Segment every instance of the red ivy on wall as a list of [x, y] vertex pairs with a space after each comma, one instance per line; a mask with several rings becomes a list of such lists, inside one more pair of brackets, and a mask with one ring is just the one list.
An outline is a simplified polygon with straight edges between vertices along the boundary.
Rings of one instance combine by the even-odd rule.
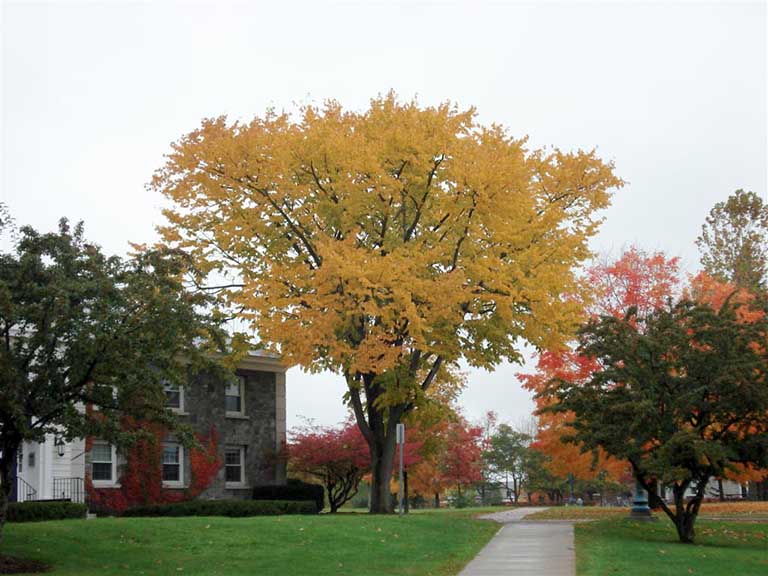
[[[139, 505], [173, 503], [196, 498], [209, 486], [222, 466], [222, 461], [218, 454], [218, 434], [214, 425], [208, 434], [195, 434], [199, 446], [189, 449], [189, 455], [191, 478], [186, 488], [165, 488], [162, 484], [162, 459], [163, 447], [162, 440], [166, 435], [165, 429], [157, 425], [138, 423], [142, 428], [151, 432], [154, 438], [137, 441], [124, 455], [124, 465], [119, 487], [110, 488], [94, 487], [91, 480], [90, 471], [86, 472], [86, 489], [93, 507], [120, 512]], [[93, 439], [89, 438], [86, 443], [86, 450], [90, 451], [93, 445]]]

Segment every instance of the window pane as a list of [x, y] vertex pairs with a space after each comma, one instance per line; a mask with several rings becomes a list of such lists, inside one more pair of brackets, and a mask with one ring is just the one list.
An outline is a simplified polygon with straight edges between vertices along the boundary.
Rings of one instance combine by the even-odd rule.
[[174, 389], [170, 388], [165, 388], [166, 400], [166, 406], [170, 408], [180, 408], [181, 404], [181, 396], [179, 388]]
[[180, 465], [176, 464], [163, 464], [162, 475], [162, 480], [168, 482], [176, 482], [180, 481]]
[[112, 463], [106, 463], [92, 462], [92, 480], [105, 480], [109, 481], [112, 480]]
[[165, 445], [163, 453], [163, 464], [178, 464], [180, 459], [180, 447], [177, 445]]
[[225, 461], [226, 465], [240, 465], [240, 449], [227, 449], [225, 455]]
[[99, 443], [95, 443], [93, 446], [91, 456], [93, 462], [106, 462], [111, 463], [112, 459], [112, 449], [109, 444]]
[[225, 396], [225, 410], [228, 412], [241, 412], [241, 398], [238, 396]]
[[241, 466], [226, 466], [225, 471], [225, 481], [228, 482], [238, 483], [241, 482]]
[[243, 462], [243, 452], [241, 448], [230, 448], [225, 451], [225, 481], [232, 483], [239, 483], [243, 482], [243, 470], [242, 466]]
[[241, 380], [240, 379], [227, 383], [224, 393], [228, 396], [235, 396], [239, 397], [241, 394]]

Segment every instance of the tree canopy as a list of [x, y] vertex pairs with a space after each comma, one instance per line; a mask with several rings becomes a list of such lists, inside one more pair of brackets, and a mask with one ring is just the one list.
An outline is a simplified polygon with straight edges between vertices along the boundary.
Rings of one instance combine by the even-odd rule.
[[502, 422], [495, 429], [489, 439], [488, 445], [483, 457], [492, 474], [498, 482], [503, 482], [508, 494], [512, 496], [515, 503], [519, 501], [520, 494], [527, 474], [530, 455], [530, 446], [532, 439], [530, 435], [524, 432], [516, 430], [508, 424]]
[[[590, 321], [580, 332], [580, 354], [595, 359], [598, 368], [581, 381], [553, 380], [547, 393], [558, 400], [545, 410], [555, 412], [571, 411], [576, 417], [570, 422], [572, 433], [564, 440], [578, 443], [586, 450], [599, 448], [615, 458], [629, 462], [638, 481], [649, 491], [653, 479], [672, 487], [675, 503], [674, 510], [661, 500], [660, 505], [674, 523], [681, 541], [693, 542], [694, 525], [708, 479], [721, 476], [738, 464], [752, 464], [763, 468], [768, 462], [768, 385], [768, 353], [765, 348], [768, 325], [764, 313], [749, 323], [742, 321], [737, 312], [743, 306], [726, 301], [718, 311], [708, 305], [684, 299], [640, 318], [633, 308], [622, 318], [606, 316]], [[683, 496], [690, 486], [695, 495], [686, 503]]]
[[519, 361], [521, 340], [548, 347], [577, 324], [581, 310], [568, 296], [583, 288], [572, 270], [589, 255], [588, 242], [600, 223], [598, 211], [608, 205], [611, 188], [622, 186], [611, 165], [600, 160], [593, 151], [528, 150], [525, 139], [514, 139], [500, 125], [479, 125], [474, 109], [460, 110], [450, 103], [421, 108], [416, 101], [403, 103], [392, 94], [374, 99], [366, 112], [346, 111], [336, 102], [302, 108], [297, 117], [272, 111], [247, 123], [229, 122], [223, 117], [208, 120], [175, 143], [164, 167], [157, 171], [150, 187], [172, 200], [162, 232], [166, 241], [189, 252], [202, 270], [231, 279], [219, 285], [219, 299], [241, 310], [266, 344], [276, 347], [288, 362], [313, 370], [330, 369], [346, 377], [349, 401], [372, 453], [374, 469], [373, 511], [387, 511], [395, 425], [424, 399], [424, 392], [464, 360], [473, 366], [491, 367], [503, 359]]
[[460, 414], [454, 413], [452, 417], [420, 432], [418, 436], [424, 439], [421, 448], [422, 459], [409, 469], [409, 480], [412, 491], [426, 497], [434, 497], [435, 507], [440, 507], [440, 494], [451, 488], [461, 488], [473, 485], [482, 479], [482, 449], [481, 445], [482, 429], [472, 425]]
[[[563, 442], [563, 437], [569, 433], [574, 414], [561, 411], [541, 411], [556, 400], [545, 393], [551, 380], [584, 381], [600, 367], [595, 358], [582, 355], [576, 348], [575, 342], [568, 345], [543, 351], [538, 354], [536, 372], [518, 375], [525, 387], [537, 394], [535, 400], [539, 415], [539, 428], [534, 447], [548, 457], [541, 462], [548, 472], [559, 478], [565, 478], [572, 473], [576, 480], [591, 481], [602, 478], [619, 482], [627, 466], [627, 462], [608, 457], [604, 450], [598, 449], [595, 454], [583, 452], [579, 446]], [[623, 317], [631, 307], [636, 309], [640, 317], [666, 305], [668, 300], [680, 291], [680, 275], [677, 258], [669, 258], [659, 252], [651, 253], [632, 247], [614, 259], [604, 258], [591, 265], [585, 273], [592, 291], [582, 304], [592, 319], [602, 316]]]
[[169, 428], [177, 424], [166, 407], [162, 383], [183, 384], [189, 372], [213, 364], [206, 353], [223, 351], [224, 341], [215, 318], [205, 312], [210, 299], [202, 294], [189, 294], [179, 278], [189, 268], [189, 261], [177, 251], [157, 250], [142, 252], [129, 259], [104, 256], [98, 246], [85, 241], [82, 223], [72, 227], [62, 219], [57, 232], [41, 234], [26, 226], [17, 233], [14, 249], [0, 254], [0, 486], [0, 529], [5, 517], [7, 499], [11, 489], [11, 470], [22, 441], [41, 441], [47, 432], [66, 438], [97, 436], [123, 445], [135, 440], [135, 434], [121, 425], [126, 416], [165, 423]]
[[733, 283], [740, 287], [753, 291], [764, 290], [768, 268], [768, 208], [757, 194], [738, 189], [727, 200], [716, 204], [707, 217], [697, 241], [701, 254], [701, 262], [706, 272], [719, 279]]

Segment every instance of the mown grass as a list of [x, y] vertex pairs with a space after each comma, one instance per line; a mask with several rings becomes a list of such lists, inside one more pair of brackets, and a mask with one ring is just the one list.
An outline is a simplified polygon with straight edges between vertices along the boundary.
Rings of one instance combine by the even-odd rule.
[[[539, 511], [527, 517], [527, 519], [552, 520], [571, 520], [596, 519], [627, 516], [630, 508], [612, 507], [595, 507], [561, 506]], [[768, 519], [768, 502], [713, 502], [703, 504], [700, 513], [701, 518], [711, 517], [757, 519]], [[665, 515], [660, 511], [659, 516], [666, 519]]]
[[490, 539], [498, 529], [498, 524], [473, 519], [476, 510], [411, 514], [405, 517], [352, 514], [242, 518], [201, 517], [185, 518], [109, 518], [93, 520], [74, 520], [6, 525], [0, 549], [0, 553], [46, 562], [54, 567], [53, 574], [78, 576], [123, 574], [128, 575], [258, 575], [263, 576], [304, 575], [397, 575], [442, 576], [455, 575]]
[[703, 520], [697, 523], [696, 544], [679, 544], [672, 524], [665, 520], [653, 523], [632, 521], [622, 518], [611, 518], [592, 522], [580, 523], [575, 526], [575, 538], [578, 576], [600, 576], [609, 575], [638, 576], [643, 575], [665, 576], [694, 574], [704, 576], [738, 575], [743, 576], [763, 576], [768, 573], [768, 523], [740, 523]]

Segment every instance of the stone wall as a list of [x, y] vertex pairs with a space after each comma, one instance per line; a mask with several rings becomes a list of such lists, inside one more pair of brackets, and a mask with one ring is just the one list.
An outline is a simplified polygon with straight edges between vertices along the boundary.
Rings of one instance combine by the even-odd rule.
[[[216, 478], [200, 497], [205, 498], [248, 498], [254, 486], [285, 483], [285, 465], [278, 460], [278, 449], [281, 444], [279, 422], [278, 397], [282, 389], [283, 435], [284, 431], [284, 409], [285, 393], [284, 374], [280, 373], [251, 370], [238, 370], [237, 375], [246, 378], [243, 398], [244, 412], [242, 416], [227, 415], [225, 409], [225, 382], [207, 375], [200, 375], [185, 390], [184, 404], [187, 415], [180, 418], [193, 426], [198, 433], [207, 434], [212, 426], [217, 429], [219, 440], [219, 455], [223, 463], [226, 446], [245, 446], [244, 476], [245, 486], [236, 488], [227, 488], [225, 480], [225, 472], [223, 464]], [[188, 457], [185, 461], [185, 478], [190, 478], [189, 461]], [[282, 379], [282, 387], [278, 386], [277, 379]]]
[[[222, 466], [213, 480], [198, 497], [211, 499], [250, 498], [254, 486], [284, 484], [286, 480], [286, 466], [280, 455], [286, 441], [286, 392], [285, 369], [275, 358], [252, 356], [245, 359], [235, 374], [244, 378], [243, 407], [242, 415], [227, 414], [225, 407], [226, 378], [204, 373], [193, 378], [183, 390], [183, 410], [177, 415], [180, 421], [189, 425], [203, 438], [208, 437], [214, 427], [218, 437], [217, 451]], [[235, 487], [226, 483], [224, 462], [226, 446], [244, 446], [243, 485]], [[183, 448], [183, 484], [179, 486], [164, 486], [163, 491], [173, 499], [175, 494], [181, 499], [190, 497], [188, 492], [192, 478], [189, 449]], [[122, 488], [120, 480], [125, 472], [125, 459], [118, 450], [116, 457], [116, 477], [119, 481], [113, 485], [100, 485], [90, 490], [117, 502]], [[85, 452], [84, 469], [89, 475], [91, 467], [90, 446]], [[165, 440], [175, 441], [172, 435]], [[127, 505], [136, 505], [128, 501]]]

